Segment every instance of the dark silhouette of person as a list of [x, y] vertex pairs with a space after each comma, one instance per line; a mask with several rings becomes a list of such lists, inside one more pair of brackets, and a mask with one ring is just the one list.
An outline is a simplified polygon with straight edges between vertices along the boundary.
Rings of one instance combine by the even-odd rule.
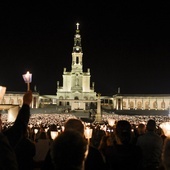
[[33, 156], [35, 168], [40, 168], [42, 167], [47, 154], [50, 148], [51, 141], [52, 140], [48, 138], [48, 136], [45, 131], [41, 131], [35, 143], [36, 151], [36, 153], [34, 157]]
[[19, 168], [19, 170], [33, 170], [34, 168], [34, 163], [33, 158], [36, 152], [35, 144], [30, 138], [29, 140], [28, 133], [27, 131], [26, 131], [23, 138], [20, 141], [17, 145], [15, 149], [16, 157], [17, 155], [17, 160]]
[[156, 132], [156, 124], [155, 120], [149, 119], [146, 126], [146, 133], [141, 136], [138, 137], [136, 145], [140, 146], [140, 147], [142, 150], [143, 156], [143, 160], [142, 165], [143, 169], [150, 170], [154, 170], [159, 168], [161, 164], [161, 156], [163, 144], [163, 140]]
[[88, 148], [87, 146], [87, 142], [80, 133], [74, 130], [68, 130], [58, 135], [54, 140], [52, 144], [51, 151], [51, 157], [54, 165], [54, 169], [57, 170], [84, 170], [84, 162], [87, 154], [86, 153]]
[[141, 165], [142, 153], [140, 147], [139, 147], [134, 144], [133, 145], [132, 138], [131, 125], [128, 121], [124, 120], [119, 120], [116, 125], [115, 132], [115, 141], [113, 145], [109, 146], [107, 146], [104, 153], [105, 155], [107, 167], [108, 170], [124, 170], [126, 169], [137, 170], [141, 169]]
[[[89, 148], [87, 157], [85, 161], [85, 166], [84, 170], [95, 170], [93, 169], [101, 170], [105, 170], [105, 163], [102, 155], [99, 150], [94, 147], [90, 145], [89, 144]], [[75, 130], [81, 133], [84, 138], [84, 126], [82, 121], [78, 119], [72, 118], [70, 119], [68, 119], [65, 124], [65, 131], [70, 130]]]
[[2, 133], [0, 133], [0, 169], [3, 170], [18, 170], [18, 165], [16, 156], [14, 150], [10, 145], [8, 140], [4, 134]]
[[2, 133], [0, 133], [0, 169], [5, 170], [18, 170], [18, 164], [15, 149], [20, 142], [21, 140], [24, 136], [24, 134], [27, 128], [30, 116], [30, 104], [32, 101], [32, 91], [28, 91], [24, 94], [23, 99], [23, 104], [19, 111], [16, 119], [13, 126], [2, 131]]
[[[101, 170], [105, 170], [105, 163], [102, 155], [99, 150], [94, 147], [90, 145], [89, 144], [87, 159], [86, 157], [84, 170], [95, 170], [93, 169]], [[84, 126], [83, 122], [79, 119], [73, 118], [69, 118], [65, 123], [64, 127], [64, 132], [70, 130], [68, 131], [73, 130], [79, 132], [83, 137], [84, 138], [85, 138], [84, 133]], [[46, 159], [45, 158], [44, 164], [41, 170], [48, 170], [48, 169], [52, 170], [54, 169], [53, 164], [51, 160], [50, 151], [51, 149], [47, 152]]]
[[3, 130], [3, 134], [7, 137], [9, 142], [12, 147], [13, 148], [17, 147], [16, 146], [19, 142], [24, 136], [24, 134], [27, 129], [30, 116], [30, 104], [32, 101], [32, 91], [28, 91], [24, 94], [23, 99], [23, 104], [21, 108], [20, 109], [13, 126], [12, 126], [4, 131]]

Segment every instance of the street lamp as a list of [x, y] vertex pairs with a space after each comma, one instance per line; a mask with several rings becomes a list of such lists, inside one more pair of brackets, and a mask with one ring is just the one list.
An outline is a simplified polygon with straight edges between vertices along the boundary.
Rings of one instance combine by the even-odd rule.
[[28, 70], [27, 73], [22, 75], [25, 82], [26, 84], [27, 82], [27, 91], [31, 90], [30, 89], [30, 84], [32, 81], [32, 74], [28, 73], [30, 72]]

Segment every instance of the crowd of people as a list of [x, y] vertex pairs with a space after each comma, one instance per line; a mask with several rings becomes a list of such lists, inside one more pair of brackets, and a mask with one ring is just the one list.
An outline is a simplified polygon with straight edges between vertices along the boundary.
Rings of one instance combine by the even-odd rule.
[[[102, 117], [103, 123], [97, 122], [85, 122], [71, 114], [67, 113], [59, 114], [30, 114], [30, 104], [32, 100], [32, 92], [28, 90], [23, 97], [23, 104], [19, 111], [15, 122], [8, 122], [6, 113], [1, 115], [0, 130], [0, 169], [5, 170], [53, 170], [64, 170], [68, 169], [73, 170], [122, 170], [126, 169], [137, 170], [170, 170], [170, 138], [166, 136], [163, 130], [160, 126], [161, 123], [170, 121], [168, 116], [135, 116], [108, 114], [103, 114]], [[92, 129], [92, 135], [87, 139], [85, 132], [86, 128]], [[116, 122], [112, 125], [109, 124], [108, 119], [114, 119]], [[57, 132], [57, 136], [52, 139], [51, 132], [53, 131]]]

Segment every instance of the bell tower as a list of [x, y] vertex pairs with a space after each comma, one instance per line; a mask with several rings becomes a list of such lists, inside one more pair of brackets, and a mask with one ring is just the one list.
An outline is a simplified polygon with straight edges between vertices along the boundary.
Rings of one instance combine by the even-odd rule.
[[77, 72], [82, 73], [83, 71], [83, 65], [82, 60], [83, 56], [81, 44], [81, 37], [79, 27], [79, 23], [76, 24], [77, 26], [76, 32], [74, 38], [74, 43], [72, 55], [72, 64], [71, 69], [72, 67], [72, 73], [76, 73]]

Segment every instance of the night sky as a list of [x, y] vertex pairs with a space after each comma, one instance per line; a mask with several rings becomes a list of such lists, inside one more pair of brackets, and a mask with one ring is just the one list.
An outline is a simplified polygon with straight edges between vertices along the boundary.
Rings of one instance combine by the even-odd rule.
[[31, 87], [32, 91], [35, 85], [41, 96], [47, 94], [56, 95], [57, 80], [62, 86], [62, 76], [64, 67], [69, 71], [71, 71], [72, 52], [76, 27], [76, 23], [80, 22], [80, 32], [82, 40], [83, 60], [83, 70], [86, 72], [90, 67], [91, 77], [91, 82], [95, 82], [95, 91], [104, 95], [113, 95], [117, 93], [119, 86], [121, 93], [128, 94], [170, 94], [170, 3], [167, 1], [142, 2], [130, 1], [110, 2], [108, 1], [86, 2], [74, 0], [67, 1], [58, 1], [54, 2], [42, 1], [32, 3], [29, 1], [8, 3], [10, 2], [0, 2], [0, 57], [1, 61], [0, 84], [7, 87], [7, 91], [25, 91], [27, 87], [21, 75], [30, 70], [33, 76]]

